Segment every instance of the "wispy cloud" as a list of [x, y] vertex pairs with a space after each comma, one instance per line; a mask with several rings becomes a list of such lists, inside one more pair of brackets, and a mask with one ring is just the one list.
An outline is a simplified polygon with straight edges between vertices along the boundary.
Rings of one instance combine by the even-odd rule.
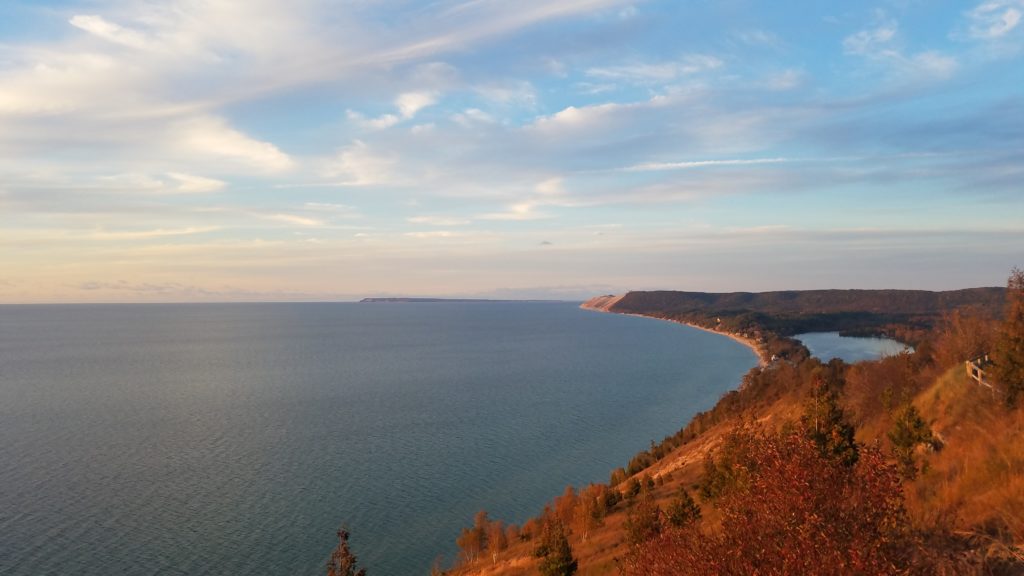
[[227, 187], [227, 182], [217, 179], [179, 172], [169, 172], [162, 175], [156, 175], [137, 173], [125, 173], [98, 177], [95, 182], [84, 187], [96, 190], [121, 191], [127, 194], [139, 195], [158, 194], [203, 194], [221, 191]]
[[895, 20], [886, 19], [873, 27], [861, 30], [844, 38], [842, 44], [845, 52], [850, 55], [861, 56], [894, 67], [897, 74], [901, 79], [910, 78], [946, 79], [953, 75], [959, 67], [959, 62], [956, 57], [934, 50], [930, 50], [908, 53], [897, 44], [899, 28]]
[[756, 47], [782, 48], [785, 44], [780, 37], [773, 32], [766, 30], [757, 28], [741, 30], [733, 33], [733, 38], [745, 44]]
[[470, 127], [474, 124], [490, 124], [495, 122], [494, 117], [480, 109], [476, 108], [470, 108], [452, 115], [451, 119], [458, 124], [464, 127]]
[[674, 81], [682, 77], [719, 68], [725, 64], [722, 60], [714, 56], [702, 54], [689, 54], [675, 61], [651, 63], [643, 62], [604, 67], [595, 67], [587, 70], [585, 75], [600, 80], [608, 80], [641, 83], [664, 83]]
[[494, 83], [474, 87], [475, 91], [490, 102], [505, 106], [513, 105], [531, 108], [536, 107], [538, 97], [536, 89], [531, 82], [521, 80], [512, 82]]
[[434, 231], [424, 231], [408, 232], [403, 235], [407, 237], [419, 239], [448, 239], [466, 237], [465, 233], [446, 230], [438, 230]]
[[334, 218], [360, 218], [364, 216], [353, 206], [343, 204], [319, 202], [307, 202], [303, 204], [303, 208], [312, 212], [323, 214], [328, 214]]
[[177, 172], [171, 172], [167, 174], [171, 179], [177, 182], [176, 190], [183, 193], [203, 193], [214, 192], [222, 190], [226, 187], [227, 183], [217, 179]]
[[364, 142], [358, 140], [341, 150], [334, 159], [327, 163], [323, 171], [325, 178], [342, 178], [338, 185], [345, 186], [368, 186], [388, 183], [394, 181], [394, 173], [393, 168], [398, 162], [392, 155], [377, 152]]
[[238, 162], [249, 167], [270, 172], [279, 172], [288, 170], [294, 166], [294, 162], [289, 156], [271, 143], [254, 139], [231, 127], [224, 119], [213, 116], [202, 116], [183, 121], [177, 128], [178, 144], [184, 152], [194, 153], [214, 158]]
[[844, 38], [842, 43], [845, 51], [849, 54], [890, 56], [895, 54], [891, 44], [896, 36], [898, 29], [897, 22], [889, 20], [874, 27], [858, 31]]
[[192, 227], [177, 229], [131, 230], [99, 230], [88, 233], [80, 237], [93, 240], [115, 241], [134, 240], [141, 240], [181, 236], [189, 236], [203, 234], [219, 230], [221, 227], [209, 226], [207, 227]]
[[981, 3], [968, 13], [969, 25], [969, 35], [975, 38], [985, 40], [1001, 39], [1019, 27], [1024, 9], [1024, 3], [1019, 0], [988, 0]]
[[486, 213], [475, 216], [481, 220], [510, 221], [520, 221], [539, 220], [551, 218], [551, 214], [536, 210], [543, 205], [536, 201], [527, 201], [517, 203], [507, 206], [504, 211]]
[[413, 118], [419, 111], [436, 103], [438, 97], [436, 93], [430, 92], [410, 92], [399, 95], [395, 103], [402, 117], [406, 119]]
[[253, 216], [263, 220], [278, 222], [290, 225], [304, 227], [320, 227], [326, 224], [324, 220], [301, 215], [282, 213], [276, 213], [266, 214], [254, 213]]
[[736, 166], [770, 164], [776, 164], [792, 162], [792, 159], [784, 158], [756, 158], [752, 159], [728, 159], [670, 162], [655, 162], [639, 164], [627, 167], [624, 171], [639, 172], [677, 170], [722, 166]]
[[358, 112], [351, 110], [347, 110], [346, 115], [349, 121], [365, 129], [379, 130], [389, 128], [397, 124], [402, 120], [399, 116], [392, 114], [386, 114], [373, 118], [369, 118]]
[[471, 223], [471, 220], [465, 218], [440, 216], [434, 215], [422, 215], [407, 218], [407, 221], [414, 224], [423, 224], [433, 226], [443, 226], [445, 227], [466, 225]]
[[777, 73], [770, 74], [762, 83], [768, 90], [779, 91], [791, 90], [797, 88], [804, 82], [806, 75], [803, 70], [795, 69], [787, 69]]
[[149, 44], [145, 36], [141, 33], [108, 21], [97, 15], [75, 15], [68, 21], [71, 25], [110, 42], [138, 49], [146, 49]]

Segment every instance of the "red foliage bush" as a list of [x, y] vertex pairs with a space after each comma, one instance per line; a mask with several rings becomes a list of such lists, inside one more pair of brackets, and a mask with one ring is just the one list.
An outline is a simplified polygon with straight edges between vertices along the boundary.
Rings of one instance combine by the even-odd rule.
[[876, 448], [862, 448], [858, 461], [851, 467], [833, 459], [824, 459], [814, 442], [797, 431], [780, 436], [739, 430], [734, 440], [745, 445], [747, 458], [734, 463], [748, 479], [718, 500], [723, 516], [721, 529], [709, 534], [692, 527], [665, 530], [659, 537], [635, 547], [624, 562], [623, 572], [630, 576], [676, 576], [722, 574], [801, 575], [883, 575], [905, 573], [914, 542], [908, 528], [899, 476]]

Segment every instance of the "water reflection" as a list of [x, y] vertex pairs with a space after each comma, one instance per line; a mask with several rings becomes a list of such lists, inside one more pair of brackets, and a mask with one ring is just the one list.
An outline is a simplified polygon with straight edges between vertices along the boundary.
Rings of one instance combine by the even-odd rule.
[[887, 356], [898, 354], [906, 350], [913, 350], [909, 346], [894, 340], [885, 338], [845, 337], [836, 332], [804, 333], [793, 337], [801, 341], [810, 351], [812, 355], [826, 362], [833, 358], [839, 358], [849, 363], [867, 360], [874, 360]]

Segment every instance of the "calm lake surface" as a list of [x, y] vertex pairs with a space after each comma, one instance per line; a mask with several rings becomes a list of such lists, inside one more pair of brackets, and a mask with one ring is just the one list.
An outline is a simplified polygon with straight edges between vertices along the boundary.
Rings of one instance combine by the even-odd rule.
[[353, 548], [374, 576], [424, 575], [437, 554], [453, 557], [456, 533], [482, 508], [507, 521], [522, 522], [567, 485], [601, 481], [639, 450], [682, 427], [694, 412], [709, 408], [757, 362], [753, 353], [730, 339], [662, 321], [584, 311], [564, 303], [324, 304], [275, 304], [0, 306], [0, 574], [11, 576], [64, 575], [321, 575], [341, 522], [351, 527]]
[[886, 356], [898, 354], [908, 347], [904, 344], [890, 339], [878, 338], [844, 337], [837, 332], [824, 332], [820, 333], [808, 333], [794, 336], [794, 338], [801, 341], [810, 351], [812, 355], [826, 362], [833, 358], [839, 358], [846, 362], [851, 363], [866, 360], [875, 360]]

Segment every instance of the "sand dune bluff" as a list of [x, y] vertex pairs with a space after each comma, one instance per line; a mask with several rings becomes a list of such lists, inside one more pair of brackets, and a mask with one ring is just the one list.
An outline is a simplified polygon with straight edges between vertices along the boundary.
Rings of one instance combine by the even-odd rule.
[[624, 297], [624, 295], [604, 295], [592, 298], [588, 300], [581, 305], [581, 308], [608, 311]]

